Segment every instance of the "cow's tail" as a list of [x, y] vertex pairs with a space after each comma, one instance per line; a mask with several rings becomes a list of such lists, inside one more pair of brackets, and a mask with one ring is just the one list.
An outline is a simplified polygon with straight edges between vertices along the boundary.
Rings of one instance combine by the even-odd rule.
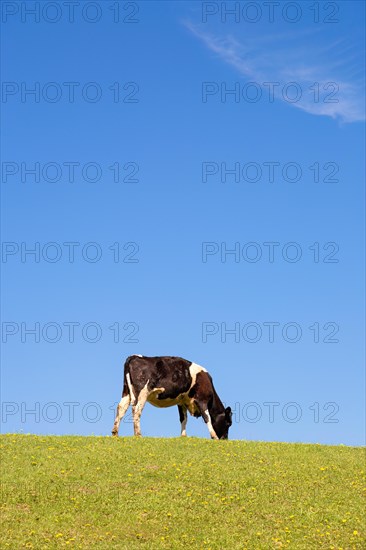
[[134, 356], [128, 356], [124, 364], [124, 369], [123, 386], [122, 397], [123, 397], [130, 394], [130, 386], [127, 379], [127, 374], [130, 378], [130, 363]]

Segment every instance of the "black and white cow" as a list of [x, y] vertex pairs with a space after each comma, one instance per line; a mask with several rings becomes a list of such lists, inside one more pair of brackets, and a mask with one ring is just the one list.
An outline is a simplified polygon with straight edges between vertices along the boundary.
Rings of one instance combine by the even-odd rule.
[[119, 425], [130, 404], [132, 404], [134, 428], [134, 434], [140, 437], [140, 417], [146, 401], [157, 407], [163, 407], [178, 406], [181, 425], [181, 435], [186, 437], [187, 412], [196, 417], [203, 417], [212, 439], [227, 439], [229, 427], [232, 423], [232, 413], [230, 407], [225, 408], [214, 388], [211, 377], [205, 368], [179, 357], [164, 356], [158, 357], [146, 357], [138, 355], [134, 355], [127, 358], [124, 368], [124, 383], [121, 401], [118, 405], [112, 435], [118, 435]]

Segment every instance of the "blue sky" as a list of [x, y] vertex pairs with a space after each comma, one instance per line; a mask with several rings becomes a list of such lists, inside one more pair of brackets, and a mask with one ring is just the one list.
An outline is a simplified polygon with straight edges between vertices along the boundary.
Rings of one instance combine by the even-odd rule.
[[[364, 4], [360, 2], [315, 3], [295, 2], [291, 12], [282, 1], [271, 16], [265, 3], [237, 2], [239, 11], [226, 17], [220, 2], [119, 2], [119, 20], [109, 1], [75, 7], [73, 24], [63, 2], [57, 11], [42, 11], [41, 3], [3, 2], [2, 179], [2, 395], [3, 432], [109, 434], [113, 424], [114, 406], [120, 397], [124, 359], [130, 354], [178, 355], [204, 365], [213, 376], [219, 395], [235, 411], [231, 438], [357, 445], [364, 444], [364, 146]], [[173, 436], [180, 434], [176, 408], [160, 411], [148, 405], [141, 420], [144, 435]], [[202, 421], [190, 418], [188, 434], [208, 437]], [[39, 22], [25, 10], [31, 3], [39, 6]], [[132, 434], [131, 417], [126, 417], [120, 434]]]

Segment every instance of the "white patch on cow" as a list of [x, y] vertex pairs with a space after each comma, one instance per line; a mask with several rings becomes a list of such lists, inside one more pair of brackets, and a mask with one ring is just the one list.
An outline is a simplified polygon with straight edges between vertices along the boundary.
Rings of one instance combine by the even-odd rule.
[[143, 356], [139, 354], [134, 354], [135, 357], [139, 357], [142, 358]]
[[117, 407], [117, 412], [112, 432], [113, 435], [118, 435], [118, 431], [119, 429], [120, 423], [125, 414], [126, 413], [131, 401], [130, 395], [125, 395], [127, 396], [122, 397]]
[[142, 435], [141, 434], [140, 425], [140, 420], [143, 409], [148, 397], [149, 393], [148, 387], [149, 379], [145, 385], [140, 392], [138, 396], [136, 405], [133, 406], [133, 414], [134, 430], [134, 434], [138, 436]]
[[144, 405], [147, 399], [149, 393], [148, 386], [148, 385], [149, 379], [142, 389], [138, 396], [138, 400], [136, 406], [136, 411], [139, 411], [143, 405]]
[[196, 378], [198, 373], [203, 372], [207, 372], [207, 370], [203, 367], [195, 363], [192, 363], [189, 368], [190, 373], [192, 378], [191, 388], [193, 387], [196, 382]]
[[129, 390], [132, 402], [132, 404], [133, 406], [136, 400], [132, 384], [131, 383], [130, 375], [128, 372], [126, 376], [127, 383]]
[[192, 363], [189, 368], [192, 378], [195, 374], [195, 376], [200, 372], [207, 372], [207, 370], [203, 367], [195, 363]]
[[218, 437], [216, 434], [216, 433], [213, 428], [210, 415], [208, 410], [203, 411], [208, 419], [207, 426], [210, 434], [213, 439], [218, 439]]
[[187, 411], [185, 410], [183, 411], [184, 417], [184, 418], [182, 422], [181, 423], [181, 436], [185, 436], [184, 437], [188, 434], [186, 432], [187, 418]]

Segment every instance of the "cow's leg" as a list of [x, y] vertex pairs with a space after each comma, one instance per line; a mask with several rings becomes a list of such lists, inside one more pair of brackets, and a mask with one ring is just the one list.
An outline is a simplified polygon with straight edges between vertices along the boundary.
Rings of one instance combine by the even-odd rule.
[[179, 414], [181, 425], [181, 436], [186, 436], [187, 414], [187, 408], [183, 406], [178, 405]]
[[207, 403], [197, 403], [199, 409], [204, 421], [206, 424], [210, 434], [211, 438], [214, 439], [218, 440], [219, 439], [212, 425], [212, 423], [210, 415], [208, 408]]
[[123, 395], [117, 407], [116, 416], [114, 423], [114, 425], [112, 431], [112, 435], [117, 436], [118, 436], [118, 434], [120, 423], [126, 412], [130, 404], [131, 398], [130, 400], [130, 396], [127, 392], [127, 394]]
[[134, 433], [135, 436], [141, 436], [140, 423], [141, 414], [146, 402], [149, 392], [147, 388], [148, 382], [140, 392], [137, 398], [137, 400], [133, 405], [133, 411]]

